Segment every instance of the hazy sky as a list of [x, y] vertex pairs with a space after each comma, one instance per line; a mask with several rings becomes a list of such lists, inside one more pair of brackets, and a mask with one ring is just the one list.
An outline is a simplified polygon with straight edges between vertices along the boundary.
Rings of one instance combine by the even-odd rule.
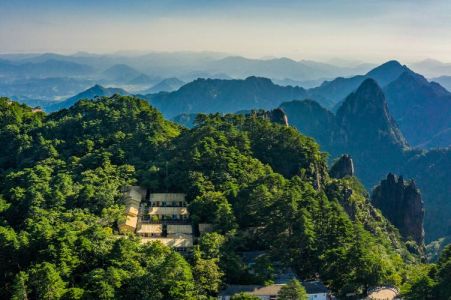
[[102, 53], [123, 50], [192, 51], [215, 51], [239, 54], [252, 57], [271, 56], [286, 56], [296, 59], [314, 59], [325, 60], [336, 58], [378, 61], [393, 58], [409, 61], [426, 58], [433, 58], [451, 62], [451, 1], [417, 0], [349, 0], [283, 1], [251, 0], [230, 1], [207, 0], [203, 1], [175, 0], [146, 1], [142, 0], [73, 0], [0, 0], [0, 52], [42, 52], [47, 51], [67, 53], [81, 51]]

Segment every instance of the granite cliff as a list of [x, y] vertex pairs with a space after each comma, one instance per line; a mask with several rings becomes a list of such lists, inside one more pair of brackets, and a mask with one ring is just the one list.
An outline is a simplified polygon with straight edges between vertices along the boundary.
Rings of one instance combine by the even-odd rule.
[[339, 179], [349, 176], [351, 177], [354, 176], [354, 166], [353, 161], [350, 155], [345, 154], [340, 157], [333, 165], [330, 170], [330, 176], [334, 178]]
[[402, 236], [407, 240], [413, 240], [419, 245], [424, 244], [424, 231], [423, 227], [424, 211], [424, 207], [420, 192], [413, 180], [404, 181], [402, 176], [398, 177], [391, 173], [389, 173], [386, 179], [381, 181], [381, 183], [373, 190], [371, 198], [372, 203], [375, 207], [379, 208], [385, 217], [394, 225], [398, 228]]

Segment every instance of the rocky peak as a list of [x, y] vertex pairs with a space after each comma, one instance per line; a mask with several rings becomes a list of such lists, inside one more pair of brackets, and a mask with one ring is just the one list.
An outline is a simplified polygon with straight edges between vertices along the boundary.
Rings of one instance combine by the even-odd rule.
[[424, 241], [424, 231], [423, 227], [424, 211], [424, 206], [420, 192], [417, 188], [415, 182], [412, 180], [405, 181], [402, 176], [398, 177], [391, 173], [373, 190], [371, 198], [372, 203], [375, 207], [380, 209], [382, 213], [394, 226], [398, 228], [402, 236], [407, 240], [413, 240], [419, 245], [423, 245]]
[[354, 176], [354, 166], [353, 161], [350, 155], [346, 154], [340, 157], [334, 164], [331, 168], [330, 171], [330, 176], [334, 178], [339, 179], [343, 178], [347, 176]]
[[393, 81], [397, 79], [402, 73], [407, 72], [413, 72], [409, 68], [404, 65], [401, 65], [397, 60], [391, 60], [373, 69], [366, 74], [367, 77], [374, 79], [380, 84], [378, 85], [384, 86]]
[[362, 141], [367, 144], [384, 145], [395, 145], [403, 147], [407, 147], [407, 143], [399, 129], [396, 123], [391, 116], [388, 110], [387, 103], [383, 92], [374, 79], [366, 79], [359, 87], [356, 92], [349, 95], [338, 110], [336, 115], [338, 123], [348, 134], [347, 140], [352, 139], [358, 141]]
[[271, 122], [278, 123], [284, 125], [288, 127], [289, 126], [288, 119], [288, 118], [284, 111], [280, 108], [276, 108], [276, 109], [269, 111], [269, 117], [271, 121]]
[[238, 112], [239, 114], [241, 113], [248, 116], [255, 116], [261, 118], [266, 119], [274, 123], [280, 124], [282, 125], [289, 126], [288, 122], [288, 118], [283, 109], [279, 108], [277, 108], [269, 111], [263, 110], [255, 110]]

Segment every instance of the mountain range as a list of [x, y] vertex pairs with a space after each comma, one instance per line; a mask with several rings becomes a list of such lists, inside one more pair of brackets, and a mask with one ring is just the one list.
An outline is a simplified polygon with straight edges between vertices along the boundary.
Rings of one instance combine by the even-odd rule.
[[[344, 153], [350, 153], [354, 159], [358, 175], [369, 189], [389, 172], [406, 175], [415, 179], [423, 193], [426, 206], [425, 228], [427, 233], [426, 237], [428, 241], [451, 234], [451, 225], [445, 213], [451, 210], [449, 198], [451, 184], [449, 171], [451, 167], [450, 149], [419, 150], [414, 147], [434, 148], [451, 146], [450, 120], [451, 94], [438, 83], [428, 81], [426, 78], [395, 61], [390, 61], [362, 75], [347, 78], [343, 77], [324, 82], [321, 86], [309, 89], [274, 84], [270, 79], [252, 76], [243, 80], [197, 79], [171, 92], [151, 93], [143, 97], [162, 112], [165, 116], [191, 125], [196, 113], [235, 112], [242, 110], [263, 109], [269, 110], [280, 106], [287, 113], [290, 124], [296, 127], [299, 131], [315, 138], [324, 150], [330, 153], [332, 159]], [[80, 99], [117, 94], [125, 95], [129, 94], [125, 89], [107, 88], [96, 85], [91, 88], [65, 100], [45, 107], [46, 111], [54, 111], [71, 106]], [[120, 75], [121, 71], [130, 72], [130, 77], [137, 78], [143, 74], [126, 66], [117, 65], [107, 69], [112, 79]], [[39, 60], [25, 63], [28, 64], [40, 64]], [[292, 101], [297, 99], [312, 99], [314, 100]]]
[[[302, 133], [312, 137], [320, 144], [322, 149], [330, 154], [331, 161], [342, 154], [347, 153], [351, 155], [354, 161], [357, 175], [369, 190], [390, 172], [407, 176], [415, 179], [423, 194], [426, 208], [425, 228], [427, 242], [451, 234], [451, 223], [448, 217], [448, 213], [451, 209], [451, 202], [449, 198], [451, 184], [449, 170], [451, 170], [451, 148], [426, 151], [412, 148], [391, 113], [384, 91], [374, 79], [365, 78], [355, 91], [350, 93], [338, 106], [336, 112], [323, 107], [318, 102], [311, 100], [299, 100], [284, 102], [279, 106], [288, 116], [289, 124], [295, 127]], [[172, 118], [178, 123], [192, 128], [196, 113], [184, 113]]]
[[448, 215], [451, 210], [451, 202], [449, 198], [451, 185], [451, 178], [449, 173], [451, 169], [451, 148], [426, 151], [413, 148], [409, 146], [400, 129], [391, 114], [384, 92], [374, 79], [365, 79], [355, 92], [346, 97], [335, 113], [310, 100], [285, 102], [279, 106], [287, 114], [289, 123], [303, 133], [316, 139], [324, 150], [330, 153], [332, 159], [344, 153], [350, 154], [354, 161], [357, 176], [362, 180], [366, 187], [370, 189], [382, 178], [390, 172], [404, 175], [415, 179], [424, 196], [426, 211], [425, 226], [428, 242], [451, 233], [451, 222]]
[[73, 62], [72, 62], [51, 59], [40, 62], [13, 62], [5, 60], [0, 60], [0, 77], [7, 77], [9, 76], [26, 78], [33, 77], [37, 78], [77, 76], [88, 75], [92, 74], [93, 70], [90, 66]]
[[321, 86], [309, 90], [310, 97], [318, 100], [327, 108], [337, 108], [346, 96], [353, 91], [367, 78], [374, 78], [384, 90], [390, 110], [410, 144], [427, 148], [436, 147], [448, 147], [451, 143], [448, 132], [451, 125], [451, 93], [435, 82], [430, 82], [421, 75], [414, 72], [407, 67], [400, 64], [396, 61], [390, 61], [372, 70], [366, 74], [347, 78], [338, 78], [334, 80], [324, 82]]
[[184, 86], [179, 90], [171, 93], [145, 96], [148, 100], [170, 118], [182, 113], [213, 112], [231, 112], [250, 109], [269, 109], [277, 106], [285, 100], [303, 99], [308, 98], [316, 100], [325, 107], [331, 109], [337, 109], [345, 98], [359, 87], [362, 82], [369, 78], [374, 79], [383, 89], [390, 112], [400, 128], [410, 145], [426, 148], [445, 147], [451, 145], [451, 93], [437, 83], [431, 82], [396, 61], [389, 61], [365, 74], [347, 78], [340, 78], [324, 82], [321, 86], [307, 90], [302, 88], [288, 86], [284, 87], [274, 84], [269, 79], [254, 77], [250, 77], [244, 80], [197, 80]]
[[[273, 83], [270, 79], [252, 76], [243, 80], [203, 79], [198, 79], [180, 87], [182, 83], [178, 78], [171, 78], [164, 80], [139, 93], [151, 92], [143, 97], [164, 113], [166, 117], [173, 118], [180, 114], [221, 112], [223, 113], [254, 109], [271, 109], [278, 106], [283, 102], [292, 100], [313, 99], [326, 108], [333, 111], [337, 110], [348, 95], [354, 91], [368, 78], [374, 79], [383, 90], [391, 114], [401, 130], [409, 145], [427, 149], [451, 146], [451, 93], [437, 83], [430, 81], [396, 61], [390, 61], [373, 69], [365, 75], [359, 75], [347, 78], [337, 78], [331, 81], [326, 81], [318, 87], [308, 89], [290, 86], [281, 86]], [[118, 65], [107, 73], [131, 73], [130, 77], [143, 75], [125, 66]], [[59, 107], [65, 104], [61, 103]]]
[[162, 92], [171, 92], [177, 90], [185, 84], [186, 83], [182, 81], [177, 78], [173, 77], [174, 78], [167, 78], [159, 82], [148, 89], [145, 90], [140, 92], [142, 94], [150, 94]]
[[182, 113], [207, 113], [222, 112], [224, 113], [257, 108], [270, 109], [278, 106], [281, 102], [293, 99], [302, 99], [307, 95], [306, 90], [300, 87], [295, 87], [289, 86], [285, 87], [276, 85], [269, 79], [252, 76], [242, 80], [199, 79], [185, 85], [176, 91], [169, 93], [152, 94], [144, 96], [150, 103], [161, 111], [166, 117], [171, 118]]
[[110, 67], [101, 73], [101, 78], [108, 81], [118, 83], [125, 82], [129, 82], [145, 74], [143, 74], [131, 67], [125, 64], [117, 64]]

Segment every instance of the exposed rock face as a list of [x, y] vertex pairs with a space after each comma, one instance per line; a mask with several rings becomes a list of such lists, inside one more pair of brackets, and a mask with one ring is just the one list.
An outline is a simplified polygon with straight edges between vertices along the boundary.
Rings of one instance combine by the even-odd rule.
[[326, 109], [316, 102], [312, 100], [295, 100], [283, 103], [280, 107], [288, 116], [290, 121], [290, 125], [295, 127], [302, 133], [315, 139], [321, 146], [322, 150], [326, 151], [330, 153], [333, 147], [336, 142], [332, 133], [339, 132], [338, 126], [334, 114]]
[[272, 122], [281, 124], [287, 126], [289, 126], [288, 122], [288, 118], [284, 111], [280, 108], [277, 108], [269, 112], [269, 117], [271, 121]]
[[405, 182], [402, 176], [397, 177], [390, 172], [385, 180], [382, 180], [379, 186], [374, 189], [372, 195], [372, 204], [381, 210], [383, 214], [392, 224], [398, 228], [402, 236], [406, 239], [413, 240], [419, 245], [424, 244], [424, 231], [423, 227], [424, 211], [421, 195], [413, 180]]
[[382, 90], [374, 80], [370, 79], [366, 79], [359, 87], [356, 92], [349, 95], [337, 111], [336, 116], [338, 123], [345, 132], [345, 144], [352, 139], [356, 140], [369, 146], [385, 146], [389, 148], [407, 147], [407, 143], [396, 123], [390, 114], [387, 105], [385, 97]]
[[350, 155], [345, 154], [340, 157], [334, 164], [330, 170], [330, 176], [334, 178], [339, 179], [343, 178], [347, 176], [354, 176], [354, 166], [353, 161]]

